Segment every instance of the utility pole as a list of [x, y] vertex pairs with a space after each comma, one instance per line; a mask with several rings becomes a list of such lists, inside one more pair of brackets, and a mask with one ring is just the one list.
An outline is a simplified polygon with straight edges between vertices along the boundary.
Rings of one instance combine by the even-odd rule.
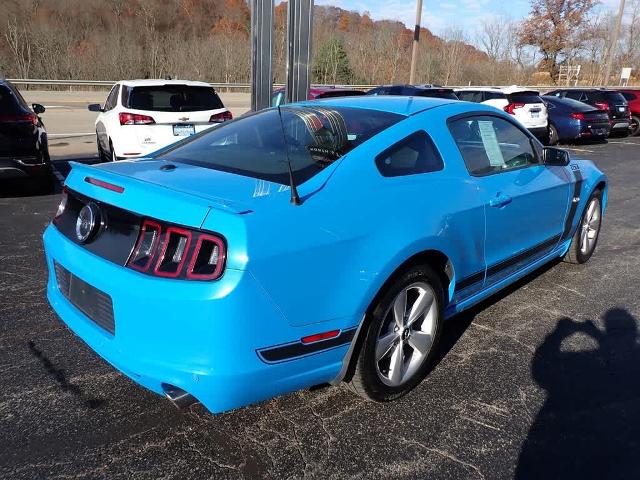
[[414, 84], [416, 64], [417, 60], [417, 55], [419, 40], [420, 29], [421, 21], [421, 16], [423, 0], [417, 0], [416, 9], [416, 22], [414, 30], [410, 71], [409, 84]]
[[615, 25], [613, 30], [609, 47], [609, 53], [606, 65], [604, 79], [604, 86], [608, 85], [609, 79], [610, 77], [613, 60], [617, 46], [618, 38], [625, 6], [625, 0], [620, 0], [620, 4]]

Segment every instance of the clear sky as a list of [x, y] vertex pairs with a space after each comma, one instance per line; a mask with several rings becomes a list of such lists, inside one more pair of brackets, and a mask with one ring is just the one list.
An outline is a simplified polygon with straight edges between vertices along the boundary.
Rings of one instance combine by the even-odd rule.
[[[423, 0], [422, 24], [437, 34], [441, 33], [449, 27], [461, 28], [469, 36], [473, 37], [478, 27], [484, 19], [494, 17], [516, 20], [527, 16], [530, 9], [530, 2], [526, 0], [446, 0], [442, 2], [437, 2], [430, 0]], [[333, 5], [348, 10], [355, 10], [360, 12], [369, 11], [373, 19], [377, 20], [384, 19], [400, 20], [411, 28], [415, 23], [416, 0], [315, 0], [316, 5]], [[611, 8], [616, 9], [620, 0], [602, 0], [599, 9]]]

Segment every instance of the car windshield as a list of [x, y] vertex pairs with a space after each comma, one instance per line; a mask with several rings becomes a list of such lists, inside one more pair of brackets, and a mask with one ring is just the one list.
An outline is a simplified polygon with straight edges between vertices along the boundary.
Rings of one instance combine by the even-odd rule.
[[626, 99], [620, 93], [611, 91], [606, 91], [600, 93], [601, 98], [605, 101], [612, 104], [616, 105], [623, 105], [627, 103]]
[[538, 93], [533, 91], [523, 91], [521, 92], [511, 93], [508, 97], [509, 103], [519, 103], [530, 104], [543, 103]]
[[224, 107], [213, 87], [184, 85], [159, 85], [152, 86], [127, 87], [123, 95], [123, 103], [126, 108], [150, 111], [181, 112], [214, 110]]
[[579, 112], [582, 111], [591, 111], [595, 108], [592, 106], [576, 100], [568, 98], [560, 99], [556, 97], [546, 97], [545, 95], [544, 99], [550, 103], [556, 104], [567, 107]]
[[10, 89], [4, 86], [0, 85], [0, 116], [5, 115], [9, 115], [18, 113], [22, 113], [22, 110], [19, 99], [16, 97]]
[[296, 183], [300, 184], [317, 174], [324, 168], [373, 136], [393, 125], [405, 117], [394, 113], [354, 108], [326, 106], [280, 107], [281, 117], [277, 108], [265, 110], [222, 124], [192, 138], [159, 155], [164, 160], [185, 163], [289, 185], [288, 161], [290, 162]]

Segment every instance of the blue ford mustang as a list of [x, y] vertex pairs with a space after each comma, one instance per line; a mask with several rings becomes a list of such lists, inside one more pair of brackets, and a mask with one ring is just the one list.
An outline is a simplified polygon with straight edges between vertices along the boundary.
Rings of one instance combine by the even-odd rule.
[[213, 412], [225, 411], [305, 387], [346, 381], [356, 393], [377, 401], [393, 400], [417, 385], [427, 370], [446, 319], [473, 305], [545, 263], [560, 257], [579, 264], [587, 261], [595, 249], [607, 195], [607, 178], [589, 161], [570, 159], [565, 151], [544, 147], [509, 115], [487, 106], [441, 99], [378, 96], [341, 98], [295, 104], [254, 113], [197, 135], [142, 160], [90, 166], [73, 164], [58, 212], [43, 236], [49, 272], [48, 299], [62, 320], [103, 358], [135, 381], [183, 406], [199, 401]]

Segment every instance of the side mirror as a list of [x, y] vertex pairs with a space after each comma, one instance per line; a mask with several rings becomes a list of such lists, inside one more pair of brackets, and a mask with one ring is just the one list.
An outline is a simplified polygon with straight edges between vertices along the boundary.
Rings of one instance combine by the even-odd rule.
[[89, 104], [87, 108], [88, 108], [89, 111], [96, 112], [102, 112], [104, 111], [101, 105], [99, 104]]
[[568, 152], [564, 150], [556, 148], [550, 147], [543, 147], [543, 164], [551, 166], [567, 166], [570, 161], [570, 156]]
[[31, 105], [34, 112], [35, 113], [38, 115], [43, 113], [45, 112], [45, 108], [44, 106], [40, 104], [35, 103]]

